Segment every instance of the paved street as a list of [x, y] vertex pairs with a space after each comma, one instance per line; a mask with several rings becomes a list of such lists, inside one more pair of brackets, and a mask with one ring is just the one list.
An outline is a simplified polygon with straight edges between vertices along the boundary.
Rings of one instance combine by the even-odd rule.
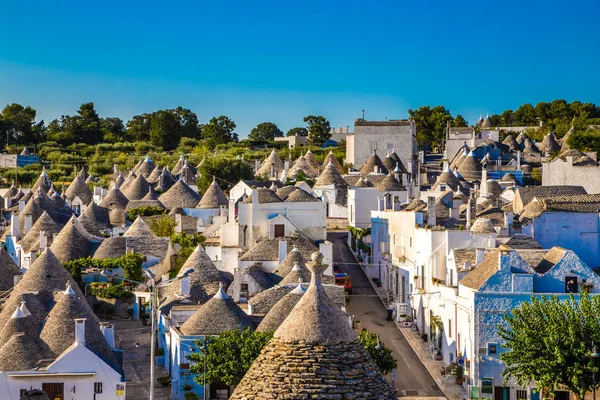
[[[394, 383], [399, 389], [397, 395], [401, 397], [424, 397], [443, 396], [437, 385], [412, 349], [399, 332], [394, 322], [386, 320], [386, 310], [353, 256], [344, 239], [347, 233], [329, 233], [329, 240], [334, 241], [333, 252], [334, 261], [339, 263], [342, 271], [350, 275], [353, 286], [353, 293], [349, 298], [347, 309], [348, 313], [361, 321], [362, 327], [372, 331], [376, 331], [386, 346], [392, 349], [394, 357], [398, 360], [398, 366], [396, 379]], [[388, 376], [388, 381], [392, 376]]]
[[[140, 321], [120, 320], [109, 321], [115, 324], [115, 339], [117, 347], [124, 349], [124, 366], [126, 378], [126, 399], [131, 399], [136, 400], [149, 398], [150, 371], [150, 326], [142, 326]], [[170, 397], [170, 387], [162, 387], [155, 382], [155, 400], [168, 400]], [[167, 375], [166, 370], [162, 367], [155, 366], [155, 377]]]

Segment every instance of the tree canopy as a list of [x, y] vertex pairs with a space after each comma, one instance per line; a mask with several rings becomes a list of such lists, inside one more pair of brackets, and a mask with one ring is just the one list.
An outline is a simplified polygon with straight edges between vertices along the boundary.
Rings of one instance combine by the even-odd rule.
[[44, 130], [44, 121], [36, 122], [36, 110], [28, 106], [26, 107], [16, 103], [5, 106], [0, 115], [0, 142], [5, 146], [8, 144], [35, 144], [40, 140]]
[[525, 302], [513, 310], [511, 315], [505, 315], [506, 324], [498, 327], [498, 333], [505, 342], [502, 347], [508, 350], [499, 356], [507, 366], [503, 373], [504, 379], [514, 378], [520, 386], [525, 386], [534, 381], [543, 391], [550, 392], [565, 387], [577, 394], [582, 399], [588, 391], [592, 390], [595, 372], [596, 381], [600, 383], [597, 367], [592, 364], [592, 348], [594, 343], [600, 343], [600, 323], [598, 319], [600, 312], [600, 298], [583, 292], [578, 300], [572, 296], [567, 301], [561, 301], [556, 297], [532, 298], [530, 302]]
[[327, 119], [322, 116], [309, 115], [303, 119], [307, 123], [308, 137], [313, 145], [320, 146], [331, 137], [331, 128], [330, 123]]
[[232, 120], [225, 116], [221, 115], [221, 116], [212, 118], [208, 124], [202, 125], [200, 127], [201, 137], [205, 142], [209, 148], [213, 149], [220, 144], [225, 144], [238, 141], [238, 135], [234, 132], [236, 125]]
[[380, 341], [376, 332], [371, 332], [366, 329], [362, 329], [358, 336], [359, 341], [364, 347], [370, 355], [381, 372], [384, 375], [391, 372], [392, 370], [397, 368], [397, 361], [392, 354], [392, 350], [386, 347], [384, 343]]
[[[222, 382], [231, 386], [237, 386], [262, 349], [273, 336], [273, 331], [261, 332], [253, 332], [249, 328], [244, 331], [235, 330], [223, 332], [217, 336], [209, 339], [205, 349], [206, 359], [206, 383], [213, 383]], [[191, 372], [196, 375], [193, 379], [201, 385], [204, 380], [204, 357], [201, 352], [195, 351], [187, 357], [192, 361]], [[202, 339], [196, 342], [196, 347], [201, 348], [203, 344]]]
[[262, 122], [252, 129], [247, 139], [255, 140], [259, 140], [272, 141], [276, 137], [282, 137], [283, 133], [277, 126], [277, 125], [271, 122]]
[[288, 131], [286, 135], [287, 136], [308, 136], [308, 131], [306, 128], [302, 127], [296, 127], [289, 130]]
[[[449, 111], [443, 106], [436, 106], [432, 107], [428, 106], [422, 106], [415, 110], [409, 109], [408, 112], [411, 117], [415, 122], [416, 125], [417, 139], [420, 145], [430, 144], [431, 145], [435, 145], [443, 142], [448, 124], [453, 125], [454, 123], [454, 119]], [[461, 115], [459, 121], [459, 125], [464, 120]]]
[[252, 167], [246, 162], [242, 160], [216, 157], [212, 157], [205, 160], [199, 168], [199, 175], [196, 182], [197, 187], [202, 192], [206, 192], [214, 177], [218, 177], [220, 185], [222, 189], [228, 189], [243, 179], [253, 179], [254, 175]]

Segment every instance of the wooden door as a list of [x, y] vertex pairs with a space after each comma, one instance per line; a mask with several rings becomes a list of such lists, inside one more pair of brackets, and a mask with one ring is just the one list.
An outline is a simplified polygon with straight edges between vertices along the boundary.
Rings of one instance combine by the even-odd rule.
[[43, 383], [42, 385], [42, 389], [48, 396], [50, 400], [64, 400], [64, 383]]
[[284, 237], [285, 235], [285, 225], [281, 224], [278, 224], [274, 225], [274, 236], [275, 238]]

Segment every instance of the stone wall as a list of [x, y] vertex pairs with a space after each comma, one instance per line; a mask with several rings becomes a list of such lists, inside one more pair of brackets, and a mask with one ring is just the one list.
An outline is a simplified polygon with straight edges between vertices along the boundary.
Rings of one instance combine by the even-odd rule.
[[558, 158], [551, 162], [543, 164], [542, 173], [542, 186], [549, 186], [559, 185], [568, 186], [583, 186], [589, 194], [595, 194], [600, 193], [600, 166], [589, 165], [587, 166], [573, 166], [569, 159], [565, 162]]
[[357, 120], [355, 123], [355, 131], [352, 140], [347, 140], [347, 151], [346, 158], [347, 162], [353, 164], [355, 168], [358, 168], [367, 161], [375, 148], [378, 152], [378, 155], [383, 159], [387, 154], [387, 152], [394, 150], [410, 173], [413, 171], [413, 156], [415, 153], [415, 144], [416, 128], [413, 121], [369, 121]]

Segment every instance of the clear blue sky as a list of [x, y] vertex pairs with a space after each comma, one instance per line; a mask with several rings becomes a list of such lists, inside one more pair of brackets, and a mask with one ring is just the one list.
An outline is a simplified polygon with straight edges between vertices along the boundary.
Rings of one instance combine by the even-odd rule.
[[63, 114], [73, 114], [82, 102], [94, 101], [101, 116], [117, 116], [127, 120], [133, 115], [181, 105], [196, 112], [201, 122], [221, 113], [230, 116], [238, 125], [237, 132], [244, 137], [257, 122], [274, 121], [283, 130], [303, 125], [302, 118], [309, 114], [323, 114], [335, 126], [351, 124], [364, 108], [368, 119], [407, 118], [407, 108], [441, 104], [472, 122], [481, 114], [499, 112], [526, 102], [550, 101], [559, 98], [600, 103], [600, 1], [576, 1], [352, 1], [198, 1], [182, 2], [150, 1], [40, 1], [0, 0], [0, 106], [14, 102], [33, 106], [47, 122]]

